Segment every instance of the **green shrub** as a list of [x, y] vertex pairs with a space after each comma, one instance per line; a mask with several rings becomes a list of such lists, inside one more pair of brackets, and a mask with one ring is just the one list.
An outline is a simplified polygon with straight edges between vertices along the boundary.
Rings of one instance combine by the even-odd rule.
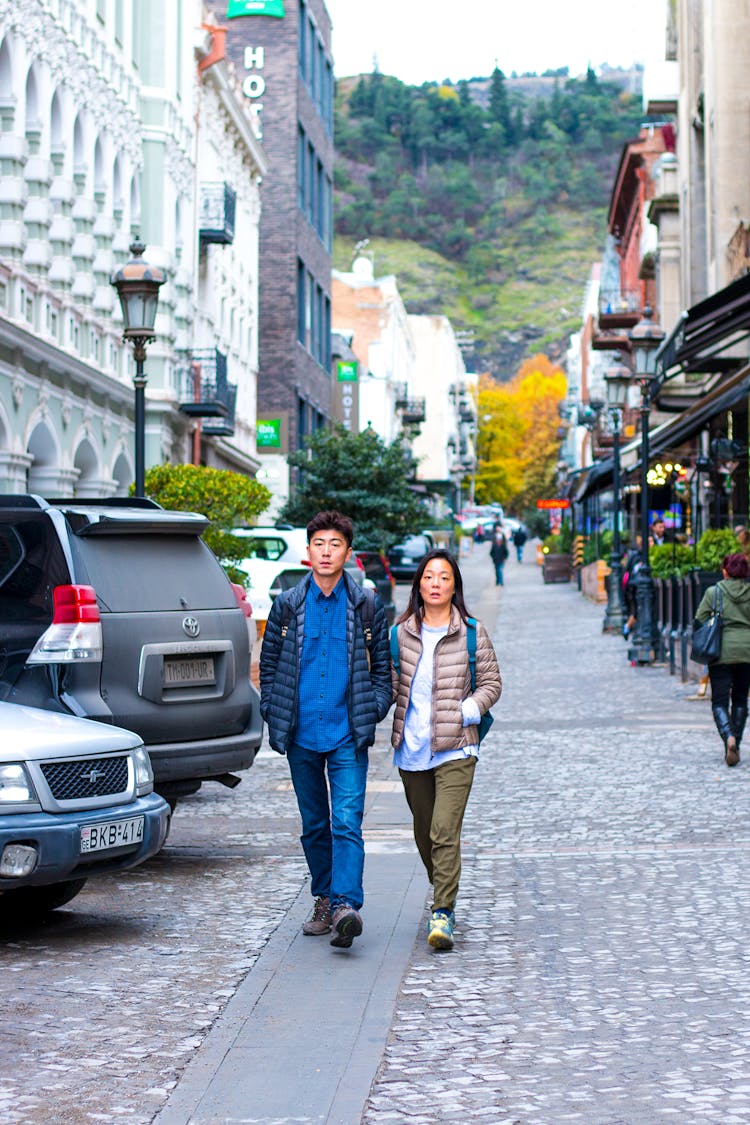
[[739, 542], [731, 529], [726, 528], [722, 529], [709, 529], [702, 534], [697, 545], [697, 566], [704, 571], [720, 571], [722, 559], [728, 554], [739, 552], [741, 548]]
[[695, 556], [693, 547], [680, 543], [669, 544], [652, 547], [649, 552], [649, 561], [653, 577], [658, 578], [666, 578], [683, 575], [695, 568]]

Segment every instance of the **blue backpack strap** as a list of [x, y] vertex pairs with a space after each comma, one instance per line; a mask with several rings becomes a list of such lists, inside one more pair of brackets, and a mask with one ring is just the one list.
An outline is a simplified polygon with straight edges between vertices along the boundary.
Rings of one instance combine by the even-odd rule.
[[400, 674], [399, 644], [398, 641], [398, 627], [395, 623], [391, 628], [390, 633], [390, 648], [392, 661], [397, 674]]
[[469, 617], [467, 620], [467, 645], [472, 692], [476, 691], [476, 648], [477, 644], [476, 627], [477, 624], [476, 619]]

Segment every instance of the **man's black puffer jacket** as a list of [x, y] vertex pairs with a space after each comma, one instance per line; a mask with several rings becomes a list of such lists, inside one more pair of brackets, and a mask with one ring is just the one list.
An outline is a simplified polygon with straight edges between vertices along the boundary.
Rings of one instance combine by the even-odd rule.
[[[376, 724], [385, 717], [392, 703], [391, 665], [388, 628], [384, 608], [377, 594], [364, 592], [345, 571], [343, 575], [347, 593], [346, 622], [347, 651], [349, 663], [348, 714], [353, 741], [357, 750], [369, 747], [374, 741]], [[298, 680], [304, 634], [305, 602], [312, 575], [308, 575], [293, 588], [281, 594], [273, 601], [264, 636], [260, 660], [261, 713], [268, 727], [270, 746], [283, 755], [293, 743], [298, 711]], [[375, 599], [369, 664], [361, 616], [361, 608], [367, 595]], [[283, 611], [287, 603], [292, 613]], [[287, 622], [285, 636], [282, 628]]]

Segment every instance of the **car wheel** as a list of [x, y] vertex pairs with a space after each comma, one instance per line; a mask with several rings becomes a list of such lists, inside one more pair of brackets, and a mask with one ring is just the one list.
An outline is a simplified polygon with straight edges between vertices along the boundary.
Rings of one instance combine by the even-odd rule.
[[18, 919], [29, 918], [41, 915], [64, 905], [71, 901], [83, 888], [87, 880], [82, 878], [45, 886], [19, 888], [5, 892], [4, 897]]

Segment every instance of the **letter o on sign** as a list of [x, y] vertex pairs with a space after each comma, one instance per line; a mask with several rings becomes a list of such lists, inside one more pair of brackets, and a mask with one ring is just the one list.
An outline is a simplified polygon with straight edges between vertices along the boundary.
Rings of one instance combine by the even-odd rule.
[[264, 94], [266, 87], [265, 79], [261, 75], [251, 74], [246, 76], [242, 84], [243, 93], [249, 98], [256, 98], [260, 97]]

